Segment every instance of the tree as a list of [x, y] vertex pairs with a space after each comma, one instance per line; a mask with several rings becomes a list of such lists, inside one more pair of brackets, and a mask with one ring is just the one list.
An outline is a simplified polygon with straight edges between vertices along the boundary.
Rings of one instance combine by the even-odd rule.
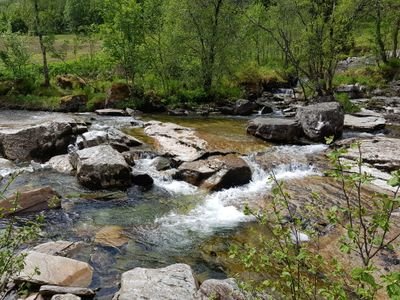
[[69, 29], [73, 32], [78, 32], [79, 28], [84, 25], [86, 24], [87, 20], [86, 21], [88, 7], [87, 5], [88, 1], [70, 0], [66, 0], [66, 2], [64, 10], [64, 17]]
[[3, 50], [0, 50], [0, 59], [8, 70], [11, 72], [14, 80], [20, 80], [25, 78], [27, 66], [29, 62], [30, 58], [29, 53], [27, 49], [24, 45], [23, 40], [20, 35], [13, 33], [6, 33], [1, 35], [1, 38], [3, 42]]
[[191, 1], [187, 0], [183, 3], [179, 2], [179, 7], [178, 11], [181, 15], [181, 19], [180, 28], [176, 29], [183, 43], [182, 47], [187, 51], [183, 51], [193, 59], [192, 64], [197, 64], [200, 77], [201, 85], [206, 94], [210, 95], [214, 86], [214, 80], [224, 72], [223, 67], [230, 68], [225, 62], [227, 57], [225, 52], [234, 42], [236, 33], [238, 28], [237, 19], [237, 15], [238, 11], [234, 2], [230, 0], [195, 0]]
[[[333, 94], [333, 79], [336, 71], [336, 67], [341, 54], [346, 53], [349, 47], [349, 43], [354, 24], [365, 7], [367, 0], [348, 1], [334, 0], [325, 1], [311, 0], [285, 0], [281, 1], [261, 1], [269, 20], [267, 23], [257, 23], [265, 32], [271, 36], [284, 54], [287, 61], [296, 71], [301, 83], [320, 96]], [[257, 21], [251, 18], [252, 23]]]
[[103, 11], [104, 23], [101, 28], [103, 33], [104, 47], [112, 59], [123, 68], [126, 81], [134, 85], [137, 75], [141, 73], [143, 68], [143, 47], [145, 39], [144, 28], [143, 9], [141, 3], [134, 0], [108, 0], [104, 2]]
[[[373, 0], [372, 3], [374, 14], [373, 14], [375, 22], [375, 37], [376, 45], [380, 59], [384, 64], [387, 64], [390, 58], [398, 58], [398, 43], [400, 31], [400, 15], [398, 12], [400, 9], [400, 3], [395, 0]], [[387, 51], [387, 49], [391, 49], [391, 53]], [[387, 39], [391, 42], [386, 42]]]

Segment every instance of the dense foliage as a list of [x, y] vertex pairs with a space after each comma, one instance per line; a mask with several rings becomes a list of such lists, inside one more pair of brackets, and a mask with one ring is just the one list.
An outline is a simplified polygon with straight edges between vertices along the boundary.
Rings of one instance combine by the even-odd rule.
[[[240, 97], [248, 87], [272, 86], [277, 82], [292, 85], [298, 82], [305, 97], [333, 94], [336, 83], [349, 83], [360, 78], [353, 74], [342, 74], [338, 80], [336, 74], [338, 62], [343, 58], [356, 55], [369, 55], [379, 62], [371, 71], [378, 80], [371, 80], [371, 84], [381, 85], [399, 75], [398, 42], [400, 29], [399, 0], [332, 0], [326, 1], [304, 0], [240, 0], [165, 0], [87, 0], [2, 0], [0, 4], [0, 30], [2, 34], [0, 44], [0, 80], [22, 79], [29, 82], [22, 91], [12, 89], [17, 94], [40, 95], [39, 86], [50, 87], [56, 75], [70, 73], [83, 77], [95, 85], [99, 82], [126, 81], [135, 89], [150, 91], [170, 102], [203, 102], [221, 98]], [[95, 87], [87, 96], [94, 97], [106, 91]], [[49, 93], [44, 93], [50, 97], [62, 96], [62, 92], [53, 90]], [[24, 41], [19, 48], [18, 40]]]

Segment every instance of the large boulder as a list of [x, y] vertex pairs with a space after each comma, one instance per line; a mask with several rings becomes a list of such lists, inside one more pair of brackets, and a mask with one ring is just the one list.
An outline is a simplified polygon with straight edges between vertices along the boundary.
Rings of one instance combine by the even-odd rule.
[[52, 156], [55, 154], [65, 153], [69, 144], [74, 141], [72, 128], [70, 124], [66, 123], [53, 122], [20, 129], [4, 129], [0, 130], [0, 141], [2, 154], [9, 159], [14, 160], [22, 160], [41, 159]]
[[113, 83], [111, 87], [107, 92], [107, 95], [106, 102], [105, 106], [111, 108], [116, 106], [120, 102], [129, 99], [131, 94], [131, 88], [125, 83]]
[[92, 280], [93, 270], [87, 263], [68, 258], [41, 253], [34, 251], [30, 251], [25, 258], [25, 265], [23, 270], [17, 275], [16, 280], [39, 284], [79, 287], [85, 288], [89, 286]]
[[204, 160], [200, 160], [196, 161], [183, 163], [179, 168], [177, 174], [175, 174], [175, 178], [189, 182], [189, 183], [212, 191], [216, 191], [246, 184], [250, 182], [252, 175], [251, 170], [247, 163], [241, 158], [230, 153], [229, 155], [225, 155], [212, 156]]
[[258, 108], [258, 105], [254, 102], [244, 99], [240, 99], [238, 100], [237, 100], [235, 105], [235, 109], [234, 111], [236, 115], [241, 115], [245, 116], [250, 115]]
[[0, 118], [2, 125], [0, 129], [0, 155], [8, 159], [13, 160], [30, 161], [31, 159], [44, 161], [55, 155], [67, 153], [68, 145], [74, 142], [78, 133], [84, 128], [71, 118], [61, 114], [53, 114], [38, 118], [28, 118], [16, 121]]
[[32, 189], [25, 191], [21, 191], [14, 195], [5, 199], [0, 199], [0, 208], [4, 215], [17, 214], [28, 213], [51, 209], [52, 208], [59, 208], [61, 203], [59, 197], [60, 197], [51, 187], [47, 187]]
[[60, 99], [60, 111], [65, 112], [75, 112], [82, 111], [86, 110], [86, 105], [88, 101], [88, 97], [85, 95], [68, 95], [70, 96], [65, 96]]
[[300, 125], [298, 121], [294, 119], [268, 118], [264, 118], [260, 117], [250, 121], [247, 128], [247, 133], [263, 139], [267, 141], [282, 143], [298, 143], [304, 135]]
[[297, 117], [301, 125], [306, 136], [311, 140], [317, 142], [324, 142], [326, 137], [330, 136], [339, 137], [343, 134], [344, 118], [344, 111], [341, 105], [337, 102], [324, 102], [326, 103], [321, 103], [299, 108], [297, 112]]
[[131, 170], [129, 166], [126, 162], [123, 155], [114, 149], [109, 145], [99, 145], [101, 146], [92, 147], [77, 151], [70, 156], [72, 165], [76, 167], [76, 171], [78, 180], [83, 186], [93, 189], [128, 188], [131, 184]]
[[154, 138], [157, 142], [156, 146], [161, 154], [174, 158], [175, 160], [184, 162], [197, 160], [207, 152], [207, 142], [196, 135], [195, 130], [177, 125], [172, 123], [164, 123], [153, 121], [146, 124], [145, 133], [149, 136]]
[[179, 299], [192, 300], [197, 290], [196, 280], [193, 276], [190, 266], [183, 264], [175, 264], [173, 265], [159, 269], [154, 269], [136, 268], [122, 274], [121, 283], [121, 287], [118, 293], [114, 296], [113, 300], [143, 300], [147, 299], [158, 300], [174, 300]]
[[371, 132], [381, 129], [385, 128], [386, 122], [386, 120], [382, 117], [376, 116], [372, 116], [360, 117], [347, 114], [345, 115], [344, 124], [344, 128], [349, 129], [354, 131]]

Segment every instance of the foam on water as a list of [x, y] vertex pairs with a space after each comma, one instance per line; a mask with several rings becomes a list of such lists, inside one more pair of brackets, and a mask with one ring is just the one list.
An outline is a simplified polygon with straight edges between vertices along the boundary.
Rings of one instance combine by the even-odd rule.
[[157, 171], [154, 163], [157, 158], [143, 158], [135, 162], [135, 168], [136, 170], [145, 172], [152, 177], [154, 181], [154, 185], [158, 187], [163, 189], [169, 193], [173, 195], [192, 195], [197, 193], [198, 188], [188, 183], [183, 181], [179, 181], [172, 179], [172, 176], [167, 172], [163, 172]]
[[[270, 174], [268, 174], [263, 170], [250, 158], [244, 158], [252, 169], [253, 173], [251, 182], [244, 186], [231, 188], [210, 194], [205, 197], [202, 203], [187, 214], [178, 214], [173, 212], [157, 219], [156, 222], [160, 225], [160, 229], [173, 232], [181, 235], [185, 232], [197, 232], [208, 235], [219, 229], [228, 229], [238, 226], [240, 223], [252, 220], [252, 218], [243, 214], [243, 208], [246, 203], [259, 200], [264, 195], [268, 193], [272, 185], [270, 178]], [[280, 166], [273, 171], [278, 180], [285, 180], [305, 177], [318, 174], [313, 166], [297, 164], [285, 165]]]

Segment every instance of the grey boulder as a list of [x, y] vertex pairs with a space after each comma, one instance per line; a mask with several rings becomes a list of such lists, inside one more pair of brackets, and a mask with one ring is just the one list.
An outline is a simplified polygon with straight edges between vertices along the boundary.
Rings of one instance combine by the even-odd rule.
[[259, 117], [249, 121], [247, 128], [247, 133], [263, 139], [267, 141], [282, 143], [298, 143], [303, 136], [303, 132], [300, 125], [298, 121], [294, 119], [268, 118]]
[[72, 165], [76, 167], [76, 172], [79, 183], [91, 189], [101, 189], [126, 188], [131, 185], [131, 169], [125, 160], [123, 155], [114, 149], [109, 145], [101, 145], [94, 147], [88, 148], [72, 153], [70, 157]]
[[154, 269], [136, 268], [122, 274], [121, 283], [121, 288], [114, 297], [113, 300], [146, 300], [150, 299], [155, 300], [174, 300], [179, 299], [192, 300], [197, 290], [196, 281], [189, 266], [185, 264], [175, 264], [164, 268], [158, 269]]
[[297, 114], [297, 118], [299, 121], [307, 138], [316, 142], [324, 142], [326, 137], [333, 136], [337, 138], [341, 136], [343, 132], [344, 122], [344, 111], [341, 105], [337, 102], [324, 102], [299, 108]]

